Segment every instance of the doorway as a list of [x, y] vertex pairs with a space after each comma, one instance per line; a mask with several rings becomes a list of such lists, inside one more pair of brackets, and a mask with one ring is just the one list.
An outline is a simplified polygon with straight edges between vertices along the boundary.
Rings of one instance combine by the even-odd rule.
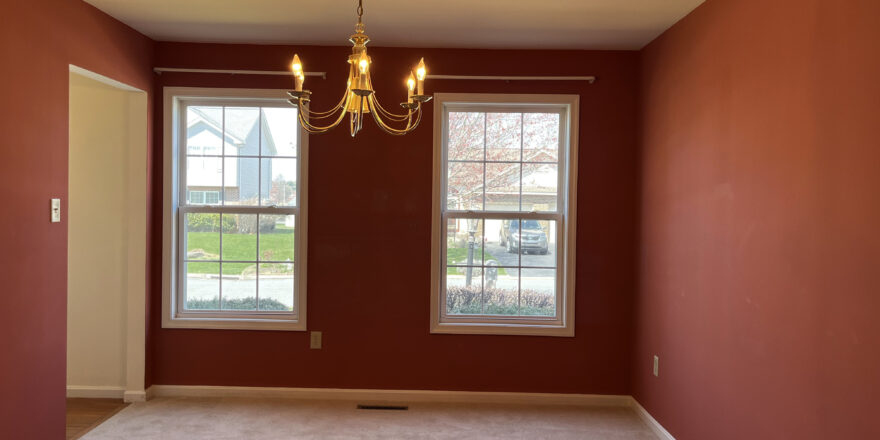
[[68, 272], [67, 359], [67, 396], [75, 398], [105, 398], [144, 401], [145, 328], [147, 149], [147, 96], [145, 92], [78, 67], [70, 65], [69, 83]]

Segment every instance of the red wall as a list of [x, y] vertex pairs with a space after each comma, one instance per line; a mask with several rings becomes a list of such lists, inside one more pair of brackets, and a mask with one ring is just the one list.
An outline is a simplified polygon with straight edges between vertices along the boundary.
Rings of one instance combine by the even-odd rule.
[[[641, 253], [633, 388], [636, 398], [680, 440], [789, 439], [880, 439], [877, 397], [880, 393], [880, 270], [880, 182], [877, 125], [880, 112], [880, 55], [880, 3], [875, 0], [710, 0], [646, 48], [642, 56], [642, 114]], [[651, 376], [652, 354], [661, 356], [660, 378]]]
[[67, 223], [53, 224], [49, 222], [49, 198], [60, 197], [66, 214], [68, 163], [68, 64], [74, 64], [145, 90], [150, 91], [153, 42], [81, 1], [56, 0], [4, 1], [0, 7], [0, 59], [2, 63], [0, 134], [0, 198], [3, 208], [0, 219], [0, 332], [3, 341], [0, 347], [0, 439], [60, 439], [65, 433]]
[[[372, 48], [373, 72], [379, 97], [391, 106], [403, 99], [405, 73], [423, 56], [434, 74], [518, 74], [599, 75], [597, 83], [536, 82], [531, 83], [428, 81], [427, 92], [570, 93], [581, 94], [578, 203], [576, 338], [451, 335], [430, 335], [429, 330], [432, 141], [432, 106], [418, 131], [399, 139], [382, 133], [370, 122], [354, 141], [344, 129], [310, 138], [308, 320], [310, 329], [324, 331], [324, 349], [310, 350], [306, 333], [247, 331], [161, 329], [159, 313], [152, 314], [153, 383], [164, 384], [519, 391], [628, 394], [632, 300], [634, 294], [636, 149], [638, 53], [626, 52], [437, 50]], [[294, 47], [157, 43], [157, 67], [285, 70], [294, 54]], [[313, 107], [318, 110], [336, 103], [345, 84], [347, 47], [297, 47], [308, 71], [327, 71], [327, 81], [309, 77], [305, 87], [314, 90]], [[158, 78], [155, 86], [199, 86], [291, 88], [291, 78], [167, 73]], [[160, 311], [161, 295], [156, 272], [152, 309]], [[162, 126], [156, 123], [156, 161], [160, 160]], [[156, 106], [154, 118], [160, 122], [162, 109]], [[157, 197], [153, 208], [162, 207]]]

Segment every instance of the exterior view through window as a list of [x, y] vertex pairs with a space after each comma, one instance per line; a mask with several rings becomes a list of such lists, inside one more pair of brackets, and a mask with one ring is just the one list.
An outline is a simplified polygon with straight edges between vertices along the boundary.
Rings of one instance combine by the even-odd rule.
[[454, 105], [444, 104], [443, 120], [441, 218], [445, 226], [442, 230], [441, 323], [484, 323], [545, 325], [562, 322], [566, 264], [565, 253], [567, 190], [568, 110], [563, 106], [519, 104]]
[[296, 109], [285, 103], [244, 105], [239, 102], [182, 100], [179, 115], [180, 156], [178, 178], [179, 195], [176, 317], [217, 318], [256, 318], [295, 319], [297, 312], [297, 257], [299, 128]]

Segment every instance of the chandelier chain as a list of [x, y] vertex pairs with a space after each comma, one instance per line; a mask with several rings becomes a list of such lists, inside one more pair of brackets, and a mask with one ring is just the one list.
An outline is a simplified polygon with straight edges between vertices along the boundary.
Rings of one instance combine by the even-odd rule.
[[357, 11], [358, 15], [358, 22], [361, 23], [362, 23], [362, 18], [364, 11], [362, 3], [362, 0], [359, 0], [358, 5]]

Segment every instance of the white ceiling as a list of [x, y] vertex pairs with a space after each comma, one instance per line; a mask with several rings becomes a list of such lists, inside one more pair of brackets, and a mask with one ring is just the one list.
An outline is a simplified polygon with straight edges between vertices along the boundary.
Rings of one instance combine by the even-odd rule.
[[[484, 48], [640, 49], [703, 2], [703, 0], [364, 0], [366, 32], [376, 46]], [[84, 0], [153, 39], [171, 41], [274, 44], [348, 45], [347, 38], [353, 31], [356, 20], [356, 0]]]

